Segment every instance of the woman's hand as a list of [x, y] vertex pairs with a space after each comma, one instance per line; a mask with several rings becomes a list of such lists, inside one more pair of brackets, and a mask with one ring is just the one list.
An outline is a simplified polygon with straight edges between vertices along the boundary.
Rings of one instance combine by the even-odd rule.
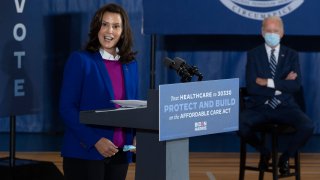
[[[133, 146], [137, 147], [136, 146], [136, 136], [134, 136], [133, 141], [132, 145], [133, 143]], [[135, 153], [136, 153], [136, 148], [131, 150], [129, 151]]]
[[110, 157], [115, 155], [118, 151], [118, 147], [113, 144], [109, 139], [105, 138], [101, 138], [95, 145], [95, 147], [102, 156], [106, 157]]

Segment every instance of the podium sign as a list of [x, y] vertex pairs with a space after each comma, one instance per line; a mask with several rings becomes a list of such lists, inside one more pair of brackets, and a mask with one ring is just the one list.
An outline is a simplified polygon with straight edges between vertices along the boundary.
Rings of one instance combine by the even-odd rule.
[[218, 133], [234, 131], [238, 130], [239, 102], [239, 78], [234, 79], [216, 80], [174, 84], [162, 85], [159, 86], [159, 139], [160, 141], [176, 139]]

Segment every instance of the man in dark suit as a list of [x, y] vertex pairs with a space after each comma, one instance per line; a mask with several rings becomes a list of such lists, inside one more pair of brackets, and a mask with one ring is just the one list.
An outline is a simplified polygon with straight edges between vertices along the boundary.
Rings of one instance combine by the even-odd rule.
[[270, 159], [270, 152], [262, 143], [253, 130], [252, 132], [253, 127], [267, 122], [293, 125], [296, 131], [292, 137], [290, 142], [288, 142], [286, 150], [280, 155], [278, 166], [281, 174], [289, 174], [289, 157], [294, 156], [295, 152], [305, 143], [312, 134], [313, 130], [313, 123], [303, 112], [295, 101], [293, 94], [300, 90], [301, 82], [301, 78], [298, 53], [290, 48], [280, 45], [280, 41], [283, 36], [284, 32], [283, 24], [281, 18], [273, 16], [263, 20], [262, 27], [262, 33], [265, 43], [248, 52], [247, 56], [246, 75], [246, 82], [249, 98], [246, 104], [246, 109], [240, 114], [239, 131], [239, 135], [244, 138], [251, 145], [261, 152], [262, 156], [259, 165], [261, 169], [265, 170]]

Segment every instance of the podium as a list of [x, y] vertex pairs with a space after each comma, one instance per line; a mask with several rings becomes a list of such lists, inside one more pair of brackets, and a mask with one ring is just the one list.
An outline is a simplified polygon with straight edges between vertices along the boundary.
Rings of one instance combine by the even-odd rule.
[[159, 141], [159, 94], [158, 90], [149, 90], [148, 95], [148, 106], [145, 108], [139, 108], [120, 110], [102, 110], [80, 111], [80, 122], [85, 124], [92, 125], [110, 126], [130, 128], [135, 128], [136, 130], [137, 145], [136, 162], [136, 169], [135, 180], [176, 180], [178, 179], [189, 180], [189, 139], [187, 138], [167, 141]]
[[148, 94], [148, 106], [145, 108], [136, 108], [105, 110], [98, 110], [84, 111], [80, 112], [80, 121], [85, 124], [92, 125], [112, 126], [119, 127], [135, 128], [137, 133], [136, 176], [136, 180], [176, 180], [178, 179], [189, 180], [189, 137], [218, 133], [229, 132], [238, 130], [239, 101], [239, 78], [215, 80], [175, 84], [159, 85], [159, 90], [150, 90]]

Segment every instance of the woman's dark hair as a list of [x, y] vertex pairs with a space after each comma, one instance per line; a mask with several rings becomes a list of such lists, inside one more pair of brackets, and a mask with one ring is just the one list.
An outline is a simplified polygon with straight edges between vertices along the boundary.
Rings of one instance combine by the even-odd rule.
[[133, 39], [130, 25], [128, 16], [125, 10], [120, 6], [116, 4], [110, 3], [98, 9], [93, 18], [90, 25], [89, 40], [85, 46], [85, 50], [92, 52], [96, 52], [99, 51], [100, 45], [101, 47], [98, 37], [98, 33], [100, 30], [102, 24], [102, 20], [104, 13], [108, 12], [120, 14], [122, 21], [122, 29], [123, 29], [121, 37], [118, 42], [116, 46], [119, 48], [120, 62], [123, 63], [127, 63], [133, 60], [136, 53], [132, 51]]

